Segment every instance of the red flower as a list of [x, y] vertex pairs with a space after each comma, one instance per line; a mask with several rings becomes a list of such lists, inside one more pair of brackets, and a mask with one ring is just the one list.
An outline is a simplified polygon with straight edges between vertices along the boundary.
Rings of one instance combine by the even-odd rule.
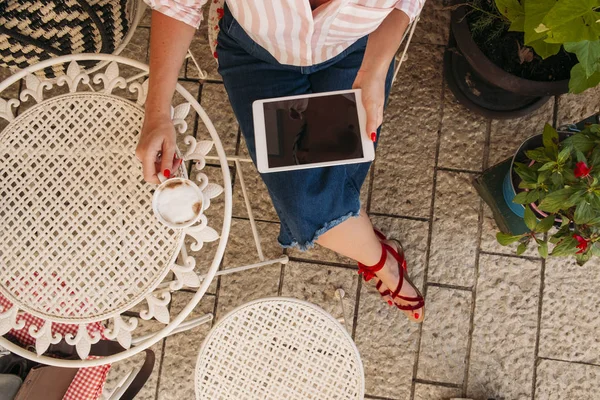
[[585, 177], [589, 176], [589, 174], [592, 168], [587, 166], [585, 162], [580, 161], [576, 163], [576, 167], [575, 168], [574, 173], [577, 178]]
[[580, 249], [576, 254], [580, 254], [587, 250], [588, 244], [588, 240], [587, 240], [581, 236], [574, 234], [573, 237], [574, 238], [578, 241], [579, 244], [576, 246], [579, 250]]
[[216, 12], [217, 12], [219, 20], [220, 18], [221, 20], [224, 16], [224, 9], [222, 8], [217, 8]]

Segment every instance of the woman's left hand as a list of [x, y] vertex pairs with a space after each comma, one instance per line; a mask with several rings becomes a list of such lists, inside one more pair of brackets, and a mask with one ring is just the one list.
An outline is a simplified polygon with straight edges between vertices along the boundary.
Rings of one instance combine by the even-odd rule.
[[385, 90], [386, 72], [377, 72], [360, 69], [358, 72], [352, 88], [355, 89], [362, 89], [362, 99], [363, 105], [366, 111], [367, 118], [366, 125], [366, 132], [374, 143], [377, 138], [377, 129], [381, 126], [383, 119], [383, 114], [385, 98]]

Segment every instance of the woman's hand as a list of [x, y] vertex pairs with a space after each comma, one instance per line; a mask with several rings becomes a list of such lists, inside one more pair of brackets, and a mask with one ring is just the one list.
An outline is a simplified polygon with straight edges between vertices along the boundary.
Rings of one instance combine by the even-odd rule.
[[370, 138], [374, 143], [377, 139], [377, 129], [382, 125], [385, 97], [385, 91], [386, 71], [382, 72], [376, 72], [360, 69], [357, 74], [356, 78], [353, 85], [353, 89], [362, 89], [362, 99], [363, 105], [366, 111], [367, 118], [366, 125], [366, 131]]
[[142, 163], [144, 179], [148, 182], [159, 184], [158, 173], [162, 172], [166, 178], [181, 165], [181, 160], [176, 157], [176, 133], [171, 119], [167, 117], [161, 117], [149, 118], [147, 113], [142, 130], [136, 151], [136, 155]]

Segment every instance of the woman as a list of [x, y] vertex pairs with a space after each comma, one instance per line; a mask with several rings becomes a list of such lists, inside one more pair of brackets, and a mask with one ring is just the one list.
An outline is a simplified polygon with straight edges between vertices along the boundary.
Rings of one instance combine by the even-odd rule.
[[[383, 116], [383, 110], [391, 84], [394, 57], [408, 24], [421, 10], [424, 0], [227, 0], [217, 46], [220, 73], [252, 158], [256, 161], [252, 113], [253, 100], [354, 88], [360, 88], [367, 115], [366, 127], [371, 139], [376, 142]], [[413, 322], [422, 322], [424, 315], [424, 299], [407, 276], [406, 264], [400, 243], [386, 238], [374, 229], [368, 216], [360, 207], [359, 194], [370, 164], [359, 164], [267, 174], [262, 175], [281, 221], [280, 244], [285, 247], [296, 246], [305, 251], [316, 243], [359, 262], [359, 271], [366, 280], [375, 279], [378, 290], [390, 306], [395, 305]], [[150, 76], [145, 119], [136, 154], [143, 164], [144, 176], [148, 182], [158, 183], [157, 173], [163, 171], [167, 177], [180, 161], [175, 159], [175, 132], [170, 117], [170, 106], [180, 68], [195, 31], [202, 18], [201, 8], [207, 0], [146, 0], [153, 9], [150, 46]]]

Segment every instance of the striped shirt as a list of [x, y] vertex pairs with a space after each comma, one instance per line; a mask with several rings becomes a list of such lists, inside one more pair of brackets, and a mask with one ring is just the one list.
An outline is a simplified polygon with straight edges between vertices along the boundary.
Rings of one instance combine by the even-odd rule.
[[[232, 14], [245, 31], [253, 40], [272, 54], [280, 63], [298, 66], [310, 66], [329, 60], [342, 52], [357, 40], [375, 30], [394, 8], [406, 13], [411, 21], [419, 14], [424, 4], [425, 0], [294, 0], [226, 0]], [[208, 0], [145, 0], [152, 9], [197, 28], [202, 20], [202, 8]], [[311, 3], [317, 6], [313, 11]]]

